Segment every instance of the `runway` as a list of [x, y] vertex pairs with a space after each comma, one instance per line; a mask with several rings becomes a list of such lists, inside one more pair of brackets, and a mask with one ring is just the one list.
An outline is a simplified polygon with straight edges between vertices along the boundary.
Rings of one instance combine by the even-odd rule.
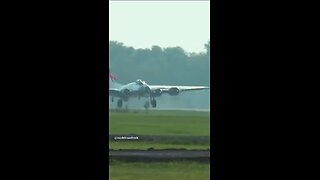
[[174, 161], [189, 160], [201, 162], [210, 162], [210, 150], [194, 150], [174, 149], [170, 149], [156, 150], [151, 149], [147, 150], [109, 150], [109, 159], [112, 160], [120, 160], [134, 162], [138, 161], [147, 162], [153, 162]]
[[[164, 142], [170, 142], [189, 143], [198, 144], [209, 143], [210, 141], [210, 136], [184, 136], [164, 135], [149, 135], [129, 134], [109, 134], [109, 141], [139, 141]], [[121, 139], [118, 137], [127, 137], [129, 138], [127, 139]], [[132, 137], [134, 137], [137, 139], [128, 139]]]
[[[205, 109], [189, 108], [153, 108], [155, 109], [151, 109], [149, 110], [158, 111], [188, 111], [203, 112], [210, 112], [210, 109]], [[131, 111], [145, 111], [145, 108], [140, 108], [134, 107], [136, 108], [130, 108]], [[109, 110], [114, 111], [119, 111], [119, 109], [114, 107], [113, 108], [109, 108]]]

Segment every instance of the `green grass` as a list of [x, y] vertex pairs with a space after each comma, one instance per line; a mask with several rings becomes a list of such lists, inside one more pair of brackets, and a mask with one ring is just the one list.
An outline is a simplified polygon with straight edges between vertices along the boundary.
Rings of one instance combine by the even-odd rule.
[[109, 133], [112, 134], [134, 134], [157, 135], [172, 135], [205, 136], [209, 136], [210, 132], [210, 119], [209, 121], [210, 112], [179, 111], [149, 111], [149, 113], [145, 113], [143, 110], [139, 112], [126, 112], [128, 113], [120, 112], [110, 112]]
[[150, 163], [134, 163], [116, 162], [109, 164], [109, 176], [111, 180], [182, 180], [210, 180], [210, 165], [205, 163], [200, 163], [188, 161], [184, 161], [182, 162], [172, 162]]
[[183, 144], [165, 143], [146, 142], [128, 142], [110, 141], [109, 144], [109, 149], [115, 149], [113, 150], [122, 149], [147, 149], [151, 148], [158, 149], [163, 149], [174, 148], [178, 149], [182, 148], [187, 149], [209, 149], [210, 147], [209, 143], [207, 144]]

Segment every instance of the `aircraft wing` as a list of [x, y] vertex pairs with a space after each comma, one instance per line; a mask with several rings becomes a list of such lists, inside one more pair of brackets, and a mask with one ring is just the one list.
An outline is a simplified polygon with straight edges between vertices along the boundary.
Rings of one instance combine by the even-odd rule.
[[109, 96], [117, 97], [121, 97], [121, 94], [119, 89], [114, 88], [110, 88], [109, 91]]
[[151, 85], [149, 86], [152, 91], [159, 90], [161, 90], [163, 92], [169, 92], [171, 88], [172, 89], [177, 89], [180, 91], [178, 92], [190, 91], [197, 90], [210, 89], [210, 87], [202, 86], [172, 86], [156, 85]]

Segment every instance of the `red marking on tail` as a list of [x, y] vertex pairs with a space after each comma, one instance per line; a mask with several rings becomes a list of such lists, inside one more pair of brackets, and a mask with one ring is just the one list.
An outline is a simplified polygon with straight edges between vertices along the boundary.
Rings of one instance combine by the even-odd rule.
[[113, 75], [110, 73], [109, 74], [109, 79], [110, 79], [113, 81], [118, 79]]

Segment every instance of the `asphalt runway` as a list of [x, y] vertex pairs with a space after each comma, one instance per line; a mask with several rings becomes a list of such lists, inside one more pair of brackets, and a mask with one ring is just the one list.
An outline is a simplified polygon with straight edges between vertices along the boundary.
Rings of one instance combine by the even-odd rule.
[[202, 144], [206, 144], [210, 142], [210, 136], [186, 136], [166, 135], [148, 135], [130, 134], [109, 134], [109, 141], [131, 141], [123, 139], [119, 140], [119, 137], [136, 137], [137, 139], [133, 141], [140, 141], [159, 142], [174, 142], [185, 143]]
[[143, 162], [152, 162], [157, 161], [155, 162], [171, 161], [188, 160], [202, 162], [210, 162], [210, 150], [192, 150], [170, 149], [156, 150], [150, 149], [152, 150], [109, 150], [109, 159], [112, 160], [120, 160], [134, 162], [138, 162], [136, 161]]

